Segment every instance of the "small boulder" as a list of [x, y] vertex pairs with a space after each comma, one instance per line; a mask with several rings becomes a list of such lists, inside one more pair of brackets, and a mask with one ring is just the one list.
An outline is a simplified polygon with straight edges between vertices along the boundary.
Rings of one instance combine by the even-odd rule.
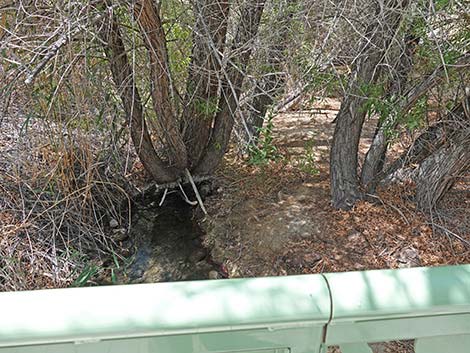
[[117, 228], [119, 226], [119, 222], [115, 219], [114, 218], [110, 220], [109, 224], [110, 228]]
[[125, 229], [123, 228], [119, 228], [117, 229], [113, 229], [113, 232], [112, 232], [114, 240], [117, 241], [122, 241], [128, 238], [128, 235]]
[[211, 279], [218, 279], [219, 277], [219, 275], [217, 271], [213, 270], [211, 270], [208, 275], [208, 278]]

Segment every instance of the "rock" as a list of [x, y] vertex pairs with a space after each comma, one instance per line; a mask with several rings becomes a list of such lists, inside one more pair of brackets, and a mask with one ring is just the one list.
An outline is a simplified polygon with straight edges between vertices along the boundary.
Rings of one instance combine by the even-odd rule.
[[128, 235], [125, 229], [123, 228], [117, 228], [119, 229], [114, 229], [112, 233], [113, 235], [114, 240], [118, 241], [122, 241], [128, 238]]
[[321, 260], [322, 260], [322, 258], [319, 254], [315, 253], [309, 253], [305, 255], [304, 254], [304, 259], [307, 264], [312, 265], [316, 263]]
[[352, 242], [356, 242], [359, 241], [362, 235], [359, 231], [355, 230], [354, 230], [350, 232], [347, 237], [348, 241]]
[[303, 194], [296, 196], [296, 201], [302, 204], [308, 203], [311, 199], [310, 195]]
[[210, 279], [218, 279], [219, 277], [219, 275], [217, 271], [213, 270], [209, 272], [208, 277]]
[[304, 264], [303, 261], [303, 259], [299, 256], [295, 256], [289, 261], [288, 262], [292, 263], [291, 264], [297, 268], [302, 268]]
[[322, 259], [322, 257], [316, 253], [308, 251], [307, 252], [294, 254], [290, 256], [286, 260], [287, 263], [297, 268], [310, 267]]
[[193, 263], [196, 263], [201, 261], [206, 257], [207, 253], [204, 249], [200, 248], [201, 249], [197, 249], [189, 255], [188, 260]]
[[119, 222], [115, 219], [111, 219], [109, 223], [110, 228], [117, 228], [119, 226]]
[[400, 264], [399, 265], [400, 268], [404, 268], [415, 267], [420, 265], [420, 261], [419, 254], [418, 250], [412, 247], [408, 247], [401, 250], [397, 260]]

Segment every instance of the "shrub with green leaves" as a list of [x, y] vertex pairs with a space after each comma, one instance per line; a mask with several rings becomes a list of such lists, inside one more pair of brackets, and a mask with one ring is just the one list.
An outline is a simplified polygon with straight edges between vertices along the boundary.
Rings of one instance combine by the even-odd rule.
[[263, 165], [268, 163], [271, 161], [275, 161], [279, 159], [280, 155], [274, 143], [273, 131], [274, 125], [273, 121], [274, 115], [270, 113], [267, 117], [264, 125], [259, 131], [259, 137], [257, 145], [250, 145], [249, 150], [249, 162], [254, 165]]

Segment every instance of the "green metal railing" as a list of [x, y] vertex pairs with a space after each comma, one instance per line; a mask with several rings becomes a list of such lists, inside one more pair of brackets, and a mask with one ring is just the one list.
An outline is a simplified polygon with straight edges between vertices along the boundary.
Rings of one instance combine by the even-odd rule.
[[325, 352], [328, 346], [338, 345], [343, 353], [372, 353], [366, 342], [415, 339], [415, 353], [470, 353], [470, 265], [463, 266], [355, 272], [283, 277], [149, 284], [0, 293], [0, 353], [182, 353], [186, 352], [303, 353]]

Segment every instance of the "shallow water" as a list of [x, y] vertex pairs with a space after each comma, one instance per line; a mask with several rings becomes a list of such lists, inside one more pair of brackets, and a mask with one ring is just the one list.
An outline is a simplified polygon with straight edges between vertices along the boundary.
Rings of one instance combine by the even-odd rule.
[[172, 194], [165, 202], [161, 208], [156, 202], [152, 202], [149, 206], [136, 208], [131, 234], [136, 250], [133, 261], [127, 272], [129, 283], [178, 281], [202, 279], [207, 279], [210, 271], [215, 270], [217, 266], [210, 261], [207, 250], [202, 245], [203, 232], [193, 219], [193, 209], [176, 194]]

